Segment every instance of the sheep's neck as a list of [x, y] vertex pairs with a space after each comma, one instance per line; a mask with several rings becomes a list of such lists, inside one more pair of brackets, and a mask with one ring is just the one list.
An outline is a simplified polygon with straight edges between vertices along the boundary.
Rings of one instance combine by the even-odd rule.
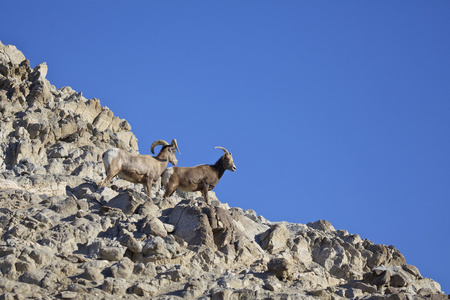
[[217, 171], [218, 175], [219, 180], [223, 175], [225, 171], [225, 168], [223, 166], [223, 161], [222, 157], [215, 163], [214, 168]]
[[166, 155], [160, 153], [155, 157], [153, 157], [161, 163], [166, 164], [167, 166], [168, 162], [168, 157], [166, 157]]

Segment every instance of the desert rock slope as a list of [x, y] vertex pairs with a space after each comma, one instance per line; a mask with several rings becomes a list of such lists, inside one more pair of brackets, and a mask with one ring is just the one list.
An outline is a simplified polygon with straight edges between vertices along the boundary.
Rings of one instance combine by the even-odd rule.
[[211, 191], [212, 205], [208, 205], [195, 194], [178, 192], [168, 201], [163, 200], [163, 191], [154, 187], [152, 200], [147, 197], [142, 187], [115, 178], [107, 188], [98, 190], [97, 185], [105, 176], [101, 156], [106, 149], [117, 147], [138, 153], [137, 141], [128, 122], [117, 117], [97, 99], [87, 99], [69, 87], [56, 88], [46, 79], [47, 65], [42, 63], [32, 68], [23, 54], [13, 46], [0, 44], [0, 225], [0, 299], [299, 299], [318, 298], [329, 299], [348, 298], [371, 299], [449, 299], [442, 292], [439, 284], [431, 279], [423, 278], [417, 268], [408, 264], [402, 254], [393, 246], [379, 245], [343, 230], [336, 230], [329, 222], [322, 220], [305, 224], [268, 221], [251, 210], [232, 208], [220, 202]]

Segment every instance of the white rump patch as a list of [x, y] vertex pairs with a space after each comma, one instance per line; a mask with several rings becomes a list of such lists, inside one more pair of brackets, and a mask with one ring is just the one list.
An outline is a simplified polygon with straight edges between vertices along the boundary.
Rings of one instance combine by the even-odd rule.
[[162, 183], [165, 187], [166, 186], [170, 179], [170, 178], [174, 172], [174, 171], [173, 167], [169, 167], [171, 168], [167, 168], [164, 172], [162, 176]]
[[117, 157], [119, 153], [119, 149], [117, 148], [113, 148], [113, 149], [106, 150], [108, 151], [104, 154], [103, 158], [103, 162], [105, 166], [105, 169], [109, 169], [109, 167], [111, 163], [112, 160]]

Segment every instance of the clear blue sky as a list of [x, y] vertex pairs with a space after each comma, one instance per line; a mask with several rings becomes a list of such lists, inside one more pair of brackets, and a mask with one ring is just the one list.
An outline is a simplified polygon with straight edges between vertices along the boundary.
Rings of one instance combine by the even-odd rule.
[[223, 146], [233, 153], [237, 169], [235, 173], [227, 172], [215, 190], [219, 199], [231, 206], [252, 209], [269, 220], [303, 223], [325, 218], [337, 229], [344, 229], [380, 244], [392, 244], [402, 252], [408, 263], [417, 266], [424, 276], [438, 281], [446, 293], [450, 293], [450, 238], [450, 39], [450, 1], [312, 1], [86, 1], [9, 1], [2, 5], [1, 43], [16, 45], [31, 62], [32, 67], [46, 61], [49, 68], [47, 79], [57, 87], [70, 86], [88, 98], [98, 98], [118, 116], [127, 120], [138, 139], [141, 153], [148, 153], [153, 140], [177, 138], [180, 150], [179, 165], [186, 166], [215, 162], [223, 153], [214, 146]]

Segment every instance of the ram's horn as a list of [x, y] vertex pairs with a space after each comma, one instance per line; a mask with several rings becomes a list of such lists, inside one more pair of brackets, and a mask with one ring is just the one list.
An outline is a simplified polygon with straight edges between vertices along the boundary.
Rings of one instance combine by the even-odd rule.
[[225, 148], [217, 146], [217, 147], [214, 148], [221, 149], [227, 154], [229, 154], [229, 153]]
[[173, 145], [179, 153], [180, 155], [181, 153], [178, 147], [176, 139], [173, 139], [171, 143], [172, 147]]
[[158, 140], [154, 142], [153, 143], [151, 146], [151, 153], [155, 154], [154, 149], [155, 147], [159, 145], [163, 145], [164, 146], [169, 145], [166, 141], [162, 140]]

